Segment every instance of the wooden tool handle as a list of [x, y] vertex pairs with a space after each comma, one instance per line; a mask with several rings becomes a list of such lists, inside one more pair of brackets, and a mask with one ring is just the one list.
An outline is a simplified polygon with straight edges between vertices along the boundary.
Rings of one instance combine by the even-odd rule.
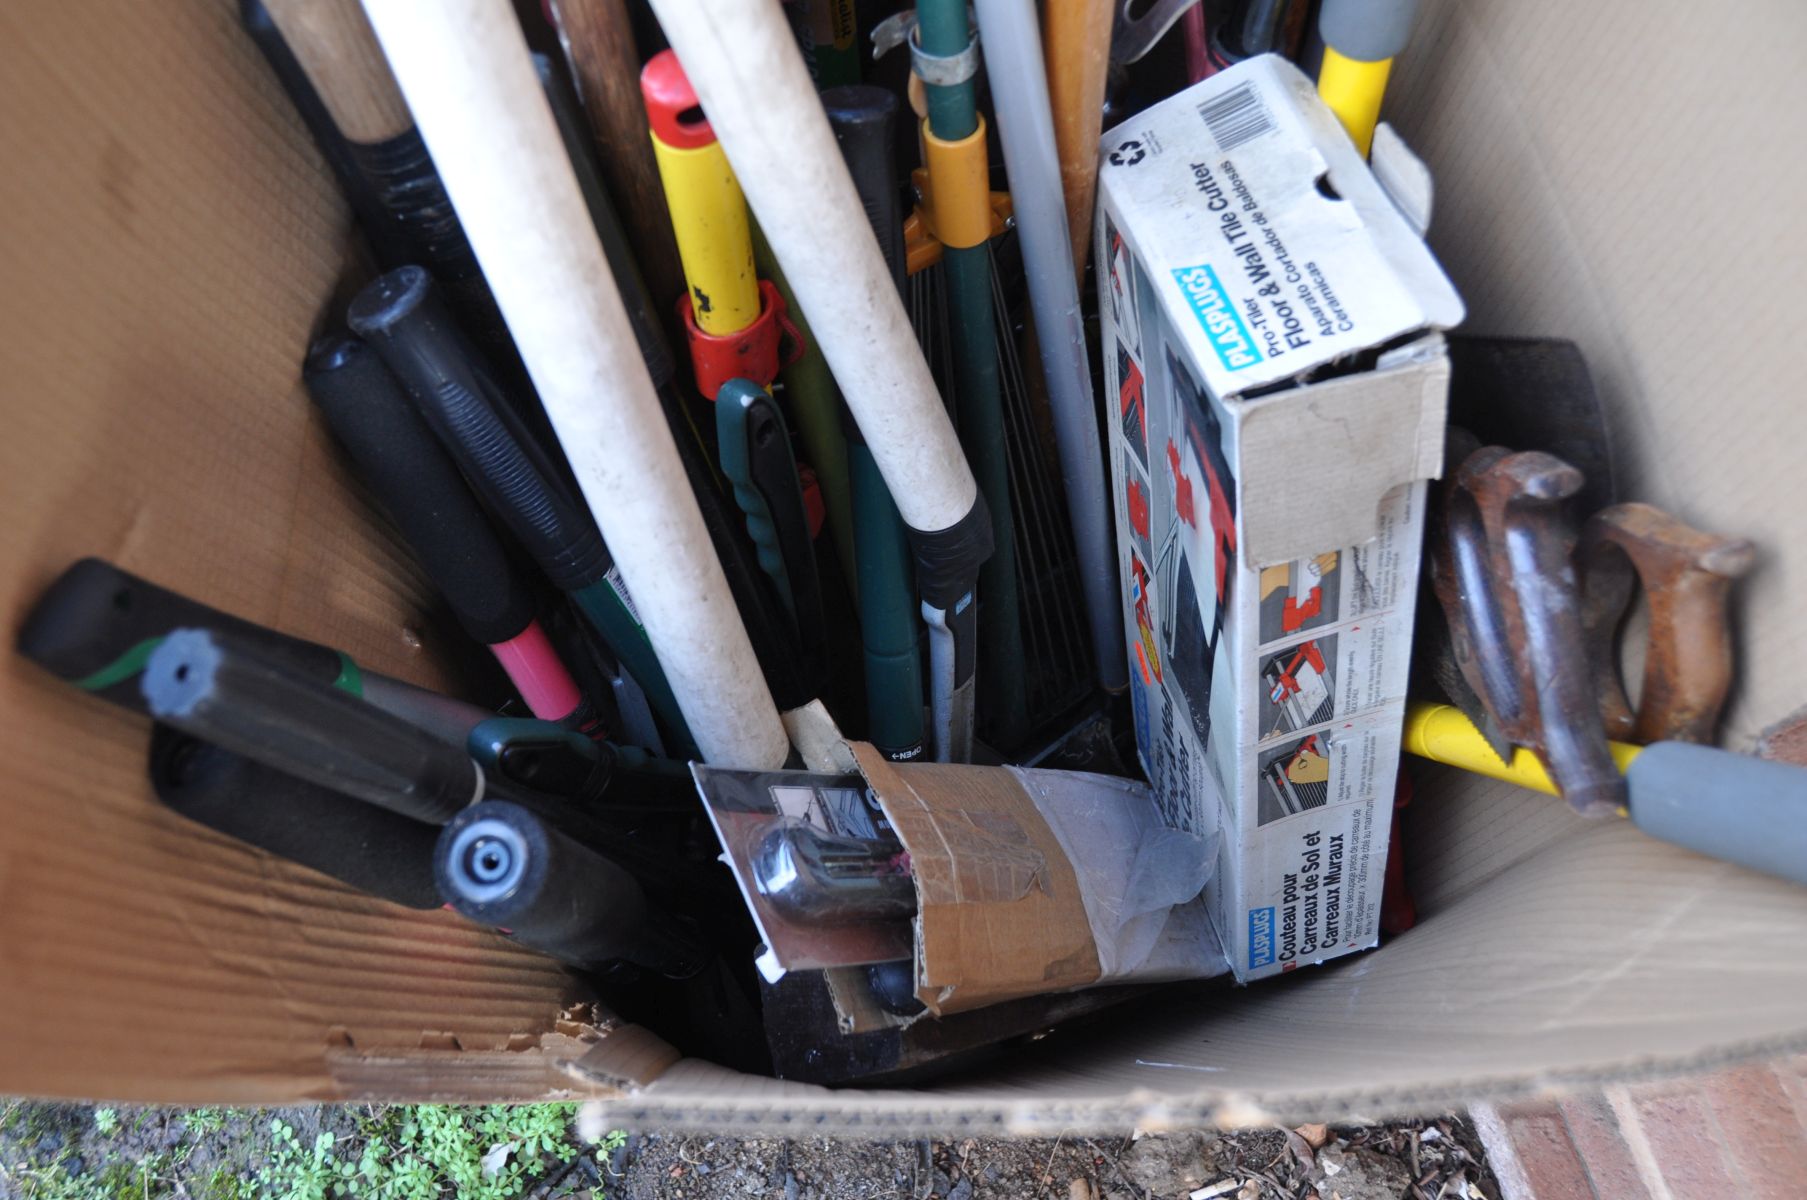
[[385, 141], [409, 129], [414, 122], [358, 0], [266, 0], [267, 10], [316, 89], [341, 133], [353, 143], [371, 144]]
[[1113, 17], [1111, 0], [1049, 0], [1044, 15], [1046, 69], [1075, 271], [1082, 282], [1091, 238], [1098, 152]]
[[553, 8], [560, 39], [600, 153], [600, 164], [610, 196], [629, 227], [645, 279], [662, 311], [685, 292], [685, 282], [648, 133], [647, 116], [639, 85], [642, 64], [624, 0], [554, 0]]

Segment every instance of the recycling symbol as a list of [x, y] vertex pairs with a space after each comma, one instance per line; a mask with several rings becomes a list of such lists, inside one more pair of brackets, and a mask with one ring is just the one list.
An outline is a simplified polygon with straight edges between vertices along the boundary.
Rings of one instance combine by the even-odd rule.
[[1145, 156], [1145, 152], [1140, 142], [1132, 139], [1122, 143], [1108, 155], [1108, 160], [1111, 165], [1118, 166], [1129, 166], [1141, 162]]

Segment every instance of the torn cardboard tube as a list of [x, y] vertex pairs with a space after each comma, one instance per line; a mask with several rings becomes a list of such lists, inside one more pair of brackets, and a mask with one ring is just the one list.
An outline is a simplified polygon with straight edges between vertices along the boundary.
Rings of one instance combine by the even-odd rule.
[[[1024, 996], [1077, 989], [1112, 980], [1211, 976], [1228, 968], [1194, 902], [1215, 864], [1216, 841], [1161, 830], [1147, 786], [1103, 776], [952, 764], [893, 764], [867, 743], [852, 746], [860, 770], [909, 855], [918, 893], [915, 933], [918, 998], [938, 1017]], [[1167, 895], [1146, 894], [1142, 884], [1155, 875], [1168, 880]], [[1165, 872], [1151, 865], [1150, 850], [1176, 852]], [[1082, 838], [1057, 831], [1057, 825], [1090, 831]]]

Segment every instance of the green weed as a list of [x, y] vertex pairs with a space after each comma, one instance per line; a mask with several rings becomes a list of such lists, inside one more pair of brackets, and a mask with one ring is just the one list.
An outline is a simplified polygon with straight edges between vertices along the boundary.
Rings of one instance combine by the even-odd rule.
[[[534, 1181], [585, 1153], [572, 1134], [573, 1104], [471, 1106], [424, 1105], [366, 1109], [347, 1135], [324, 1130], [310, 1139], [281, 1117], [245, 1129], [249, 1137], [235, 1145], [227, 1132], [232, 1164], [222, 1164], [223, 1150], [214, 1148], [206, 1174], [184, 1170], [203, 1139], [227, 1131], [234, 1119], [250, 1116], [242, 1110], [203, 1108], [180, 1114], [184, 1136], [168, 1154], [152, 1154], [137, 1162], [119, 1160], [84, 1170], [76, 1167], [73, 1148], [64, 1146], [53, 1160], [0, 1163], [0, 1179], [25, 1200], [452, 1200], [517, 1200]], [[119, 1114], [113, 1109], [94, 1110], [95, 1134], [112, 1140], [121, 1128]], [[610, 1153], [626, 1140], [623, 1131], [613, 1131], [602, 1140], [599, 1153]], [[4, 1115], [9, 1124], [19, 1116], [9, 1108]], [[90, 1143], [90, 1162], [102, 1150]]]

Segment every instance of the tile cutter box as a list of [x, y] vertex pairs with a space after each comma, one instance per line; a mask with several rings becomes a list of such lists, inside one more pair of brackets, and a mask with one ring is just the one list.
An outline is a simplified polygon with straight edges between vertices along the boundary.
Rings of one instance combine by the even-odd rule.
[[1151, 108], [1103, 135], [1097, 239], [1106, 385], [1119, 406], [1109, 436], [1138, 752], [1170, 824], [1200, 834], [1223, 832], [1223, 857], [1206, 899], [1238, 979], [1246, 982], [1375, 944], [1416, 596], [1426, 480], [1439, 474], [1448, 378], [1442, 330], [1460, 322], [1463, 305], [1422, 239], [1430, 185], [1424, 168], [1384, 126], [1369, 167], [1301, 72], [1270, 55], [1244, 62]]

